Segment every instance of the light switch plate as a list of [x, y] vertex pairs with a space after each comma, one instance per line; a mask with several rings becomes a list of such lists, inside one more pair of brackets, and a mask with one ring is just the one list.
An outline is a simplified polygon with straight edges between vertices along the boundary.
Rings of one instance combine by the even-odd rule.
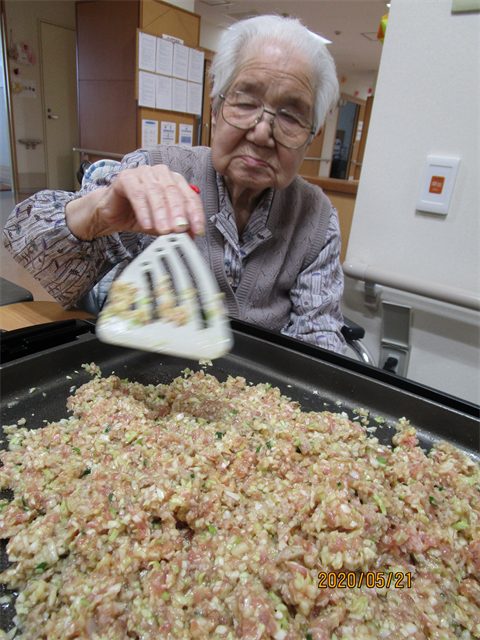
[[452, 13], [458, 13], [467, 12], [480, 11], [480, 0], [452, 0]]
[[445, 215], [448, 213], [460, 161], [458, 158], [450, 158], [428, 155], [423, 177], [419, 197], [417, 203], [417, 210]]

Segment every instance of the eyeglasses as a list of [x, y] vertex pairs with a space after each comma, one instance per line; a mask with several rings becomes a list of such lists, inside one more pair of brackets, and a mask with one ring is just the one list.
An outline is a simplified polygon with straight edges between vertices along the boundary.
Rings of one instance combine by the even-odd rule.
[[226, 95], [220, 94], [222, 101], [222, 116], [227, 123], [236, 128], [243, 130], [253, 129], [261, 120], [265, 112], [272, 116], [270, 123], [274, 140], [282, 146], [292, 149], [298, 149], [304, 146], [315, 134], [312, 124], [302, 115], [283, 109], [273, 112], [266, 109], [262, 101], [252, 95], [239, 91], [233, 91]]

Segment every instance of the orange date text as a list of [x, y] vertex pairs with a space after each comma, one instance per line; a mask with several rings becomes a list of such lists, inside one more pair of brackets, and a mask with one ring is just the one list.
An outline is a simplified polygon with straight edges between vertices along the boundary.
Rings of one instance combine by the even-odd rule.
[[318, 588], [350, 588], [366, 586], [368, 588], [388, 588], [392, 587], [398, 589], [411, 588], [411, 573], [395, 572], [362, 572], [358, 573], [352, 572], [319, 572], [318, 577], [319, 581]]

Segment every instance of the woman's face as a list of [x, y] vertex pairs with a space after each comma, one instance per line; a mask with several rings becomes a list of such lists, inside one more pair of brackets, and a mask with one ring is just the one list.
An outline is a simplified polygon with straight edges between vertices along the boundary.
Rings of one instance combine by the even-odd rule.
[[[224, 121], [220, 111], [212, 116], [212, 162], [216, 171], [223, 175], [230, 192], [249, 191], [253, 194], [260, 193], [267, 188], [283, 189], [288, 186], [296, 175], [306, 153], [308, 145], [296, 150], [286, 148], [274, 141], [269, 118], [267, 113], [254, 128], [247, 131], [237, 129]], [[265, 43], [246, 54], [241, 63], [235, 80], [229, 91], [242, 91], [253, 95], [260, 99], [268, 110], [275, 112], [282, 108], [301, 114], [311, 122], [313, 118], [314, 88], [310, 75], [310, 67], [305, 57], [297, 51], [289, 51], [275, 43]]]

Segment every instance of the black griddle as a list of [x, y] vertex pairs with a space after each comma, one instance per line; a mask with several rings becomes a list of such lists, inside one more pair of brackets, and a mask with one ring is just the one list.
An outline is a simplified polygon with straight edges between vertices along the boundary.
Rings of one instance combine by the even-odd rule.
[[[304, 411], [321, 411], [344, 412], [352, 419], [359, 419], [359, 410], [369, 411], [370, 425], [377, 428], [374, 434], [383, 444], [391, 444], [397, 420], [405, 416], [416, 429], [421, 446], [428, 451], [438, 440], [447, 440], [464, 451], [480, 464], [480, 408], [476, 405], [392, 374], [311, 345], [237, 321], [232, 321], [234, 347], [231, 353], [206, 367], [205, 371], [224, 381], [229, 375], [245, 377], [248, 383], [268, 382], [278, 387], [283, 394], [298, 402]], [[67, 417], [66, 400], [77, 388], [92, 378], [83, 368], [82, 364], [94, 362], [100, 367], [103, 377], [112, 374], [145, 384], [169, 383], [187, 367], [197, 371], [200, 367], [199, 362], [108, 345], [100, 342], [90, 331], [95, 329], [91, 324], [87, 329], [77, 321], [81, 326], [77, 336], [69, 342], [18, 359], [0, 366], [1, 415], [2, 425], [13, 424], [25, 417], [27, 428], [42, 428], [46, 421], [56, 421]], [[7, 630], [12, 627], [13, 605], [0, 605], [0, 628]], [[4, 541], [0, 549], [0, 572], [8, 567]], [[386, 423], [378, 424], [374, 418], [384, 418]], [[8, 493], [0, 491], [0, 497], [6, 498]], [[10, 592], [0, 588], [0, 596]], [[0, 443], [2, 449], [6, 449], [6, 441]]]

